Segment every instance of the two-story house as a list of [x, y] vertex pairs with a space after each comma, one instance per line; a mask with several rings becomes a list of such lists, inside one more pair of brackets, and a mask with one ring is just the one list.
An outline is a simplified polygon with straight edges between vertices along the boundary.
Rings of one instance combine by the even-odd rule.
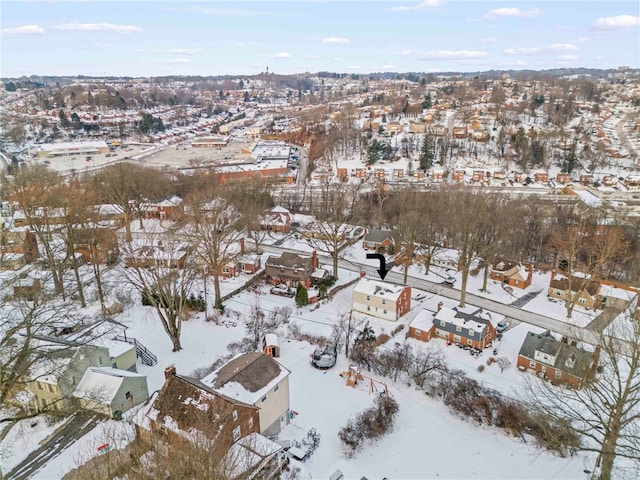
[[106, 365], [110, 358], [108, 350], [103, 347], [88, 345], [74, 346], [57, 343], [42, 342], [40, 349], [48, 352], [46, 357], [39, 358], [31, 367], [27, 377], [31, 380], [27, 385], [27, 389], [33, 394], [33, 398], [29, 405], [29, 409], [35, 411], [52, 410], [69, 411], [74, 409], [73, 392], [89, 367], [101, 366]]
[[577, 300], [576, 304], [588, 309], [597, 308], [600, 304], [600, 291], [601, 285], [598, 281], [577, 275], [571, 277], [567, 277], [556, 272], [552, 272], [547, 296], [564, 301], [573, 300], [577, 294]]
[[283, 283], [291, 287], [295, 287], [299, 284], [303, 284], [308, 289], [312, 283], [312, 276], [318, 265], [317, 254], [314, 250], [311, 255], [301, 255], [289, 252], [283, 252], [281, 256], [269, 256], [265, 264], [265, 274], [268, 282], [274, 284]]
[[467, 345], [481, 350], [494, 341], [496, 334], [496, 327], [485, 311], [484, 315], [481, 309], [471, 313], [467, 313], [441, 306], [436, 313], [426, 310], [422, 310], [409, 325], [409, 336], [426, 342], [435, 337], [441, 338], [456, 344]]
[[391, 321], [396, 321], [411, 309], [411, 287], [403, 285], [389, 283], [364, 277], [354, 287], [352, 299], [354, 310], [374, 316], [383, 319]]
[[275, 359], [261, 352], [251, 352], [237, 356], [216, 371], [204, 378], [202, 382], [216, 392], [227, 397], [258, 408], [260, 433], [266, 435], [275, 435], [289, 423], [289, 378], [290, 372]]
[[537, 334], [529, 331], [522, 345], [518, 355], [517, 365], [519, 370], [535, 374], [542, 378], [548, 379], [554, 384], [560, 384], [569, 385], [576, 389], [581, 388], [583, 382], [593, 374], [598, 361], [598, 353], [592, 353], [572, 345], [565, 343], [554, 338], [550, 331]]
[[260, 220], [261, 228], [272, 232], [283, 233], [289, 233], [291, 230], [291, 216], [290, 211], [282, 207], [277, 206], [266, 211]]
[[162, 443], [168, 452], [170, 448], [175, 453], [179, 453], [182, 442], [197, 442], [202, 446], [206, 441], [213, 457], [220, 459], [225, 455], [233, 443], [250, 434], [260, 431], [258, 408], [240, 400], [220, 393], [197, 379], [177, 374], [175, 367], [167, 367], [165, 371], [165, 381], [161, 389], [153, 395], [146, 406], [134, 419], [137, 436], [142, 442], [152, 444], [156, 442]]

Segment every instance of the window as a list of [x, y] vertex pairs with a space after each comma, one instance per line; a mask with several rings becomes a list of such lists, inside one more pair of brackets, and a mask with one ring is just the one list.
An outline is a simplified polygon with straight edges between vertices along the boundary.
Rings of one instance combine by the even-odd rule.
[[112, 364], [112, 368], [115, 368], [113, 369], [117, 368], [117, 363], [115, 362], [113, 363]]
[[237, 427], [233, 429], [233, 440], [234, 442], [238, 440], [239, 439], [241, 434], [241, 430], [240, 426], [237, 426]]
[[279, 389], [279, 385], [276, 385], [273, 390], [275, 392], [277, 392]]
[[382, 299], [382, 304], [385, 305], [386, 303], [386, 299]]
[[440, 321], [440, 325], [443, 326], [445, 326], [445, 322], [444, 321]]
[[414, 334], [417, 335], [421, 335], [422, 331], [421, 333], [421, 330], [417, 329], [414, 329]]
[[371, 309], [370, 305], [367, 305], [367, 311], [371, 311]]
[[517, 280], [515, 280], [514, 283], [515, 285], [519, 285], [519, 281]]
[[461, 342], [461, 336], [457, 335], [454, 335], [454, 342], [459, 343]]
[[368, 302], [369, 300], [370, 302], [370, 297], [368, 294], [366, 298]]
[[128, 400], [132, 398], [131, 392], [129, 391], [127, 391], [125, 395], [125, 398]]
[[262, 397], [261, 402], [263, 403], [267, 400], [267, 396], [266, 395]]
[[544, 366], [541, 366], [541, 370], [543, 373], [546, 372], [546, 366], [542, 365]]
[[530, 368], [535, 368], [536, 366], [536, 362], [534, 361], [530, 361]]
[[555, 295], [559, 296], [563, 296], [563, 292], [559, 290], [555, 290]]
[[554, 374], [554, 375], [556, 379], [560, 379], [562, 375], [562, 372], [560, 370], [556, 370]]
[[583, 304], [587, 303], [585, 302], [587, 301], [583, 298], [579, 298], [578, 301], [578, 303]]
[[253, 418], [254, 417], [250, 417], [248, 423], [249, 428], [252, 428], [254, 423]]
[[460, 326], [456, 326], [456, 332], [461, 332], [461, 328]]
[[[47, 385], [47, 389], [49, 392], [53, 392], [54, 391], [53, 386], [53, 385], [48, 383]], [[74, 384], [76, 382], [72, 380]]]
[[472, 345], [473, 343], [474, 342], [470, 339], [467, 339], [467, 345]]
[[238, 417], [238, 413], [237, 410], [233, 410], [232, 413], [232, 415], [233, 421], [237, 421]]
[[37, 386], [39, 390], [44, 390], [44, 388], [42, 384], [43, 383], [37, 382]]
[[383, 314], [387, 315], [385, 314], [387, 314], [387, 310], [385, 310], [387, 309], [383, 310]]

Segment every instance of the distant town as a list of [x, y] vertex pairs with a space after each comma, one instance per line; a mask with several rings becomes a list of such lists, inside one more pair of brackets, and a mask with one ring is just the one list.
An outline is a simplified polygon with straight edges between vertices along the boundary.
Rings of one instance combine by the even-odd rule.
[[571, 69], [463, 73], [281, 74], [268, 70], [253, 76], [82, 77], [1, 78], [0, 97], [0, 292], [0, 479], [279, 479], [524, 478], [631, 479], [640, 470], [640, 312], [637, 308], [640, 272], [640, 70], [624, 66], [611, 70]]

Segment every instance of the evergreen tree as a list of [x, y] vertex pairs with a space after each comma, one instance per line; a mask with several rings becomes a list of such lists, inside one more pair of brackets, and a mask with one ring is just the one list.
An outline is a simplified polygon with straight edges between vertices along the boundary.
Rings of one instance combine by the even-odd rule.
[[429, 109], [432, 105], [432, 101], [429, 93], [425, 97], [423, 102], [422, 103], [422, 108], [425, 109]]
[[306, 306], [308, 303], [308, 293], [306, 289], [302, 283], [299, 283], [297, 287], [295, 298], [296, 305], [299, 307]]
[[420, 168], [425, 171], [433, 166], [435, 155], [435, 144], [433, 136], [427, 133], [424, 137], [419, 159], [420, 161]]

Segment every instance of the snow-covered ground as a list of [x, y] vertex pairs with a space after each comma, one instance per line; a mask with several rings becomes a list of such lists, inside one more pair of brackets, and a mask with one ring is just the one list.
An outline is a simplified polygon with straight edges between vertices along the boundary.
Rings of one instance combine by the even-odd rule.
[[[482, 428], [455, 417], [441, 403], [406, 385], [383, 380], [401, 407], [393, 433], [349, 460], [344, 457], [337, 435], [339, 429], [351, 417], [369, 406], [374, 399], [365, 384], [354, 389], [346, 387], [339, 373], [349, 365], [342, 355], [336, 367], [325, 373], [313, 369], [308, 362], [313, 346], [288, 338], [286, 324], [278, 331], [283, 340], [281, 361], [290, 370], [291, 406], [298, 414], [281, 437], [301, 439], [311, 427], [316, 428], [322, 437], [320, 445], [307, 465], [313, 478], [327, 478], [336, 469], [341, 469], [348, 478], [359, 478], [363, 475], [373, 478], [584, 478], [583, 470], [593, 463], [582, 455], [562, 460], [495, 429]], [[258, 292], [244, 290], [226, 302], [226, 313], [221, 324], [206, 322], [203, 313], [195, 315], [182, 325], [182, 351], [172, 353], [172, 344], [160, 324], [153, 308], [142, 306], [138, 294], [117, 285], [117, 268], [106, 272], [106, 284], [111, 285], [119, 296], [130, 296], [124, 312], [114, 318], [129, 327], [128, 336], [136, 338], [158, 357], [159, 363], [152, 367], [138, 364], [138, 371], [148, 376], [150, 393], [162, 387], [165, 367], [174, 364], [179, 373], [189, 375], [199, 368], [206, 367], [228, 352], [227, 345], [244, 337], [244, 321], [251, 307], [257, 305], [267, 312], [288, 305], [292, 310], [291, 320], [305, 333], [328, 336], [336, 322], [350, 311], [353, 286], [346, 287], [329, 300], [297, 309], [292, 298], [271, 295], [267, 286], [259, 287]], [[518, 352], [527, 331], [541, 331], [523, 323], [509, 329], [497, 345], [499, 357], [506, 357], [512, 366], [501, 373], [497, 364], [486, 366], [487, 358], [492, 355], [488, 349], [478, 359], [435, 338], [428, 344], [409, 339], [413, 348], [442, 348], [450, 365], [512, 397], [528, 377], [515, 368]], [[57, 478], [97, 453], [97, 446], [113, 440], [115, 422], [107, 422], [81, 439], [41, 470], [35, 478]], [[412, 310], [396, 323], [354, 313], [357, 319], [368, 321], [377, 333], [389, 333], [401, 323], [406, 326], [385, 345], [392, 349], [395, 342], [403, 342], [408, 325], [421, 309], [436, 310], [439, 302], [451, 308], [458, 302], [414, 289], [412, 293]], [[0, 451], [5, 452], [4, 465], [14, 466], [51, 431], [29, 435], [24, 447], [11, 450], [13, 430], [0, 446]], [[537, 273], [530, 291], [542, 290], [538, 296], [542, 305], [537, 312], [550, 316], [551, 307], [559, 307], [558, 315], [565, 315], [564, 306], [550, 303], [546, 297], [547, 274]], [[515, 299], [490, 280], [488, 297], [507, 303]], [[243, 276], [221, 282], [223, 294], [235, 290], [248, 279]], [[357, 279], [358, 273], [340, 270], [338, 285]], [[478, 293], [483, 276], [470, 277], [469, 293]], [[119, 435], [121, 448], [132, 438], [131, 429], [125, 426]], [[362, 252], [357, 245], [345, 252], [352, 260], [361, 261]], [[445, 270], [434, 267], [427, 280], [442, 281]], [[411, 267], [410, 275], [424, 274], [424, 267]], [[98, 313], [94, 302], [85, 311]], [[503, 317], [490, 311], [494, 322]], [[476, 369], [481, 364], [486, 365], [482, 373]], [[213, 294], [208, 299], [211, 313]], [[207, 289], [213, 293], [213, 285], [209, 282]], [[466, 311], [476, 310], [470, 304]], [[525, 293], [515, 292], [516, 298]]]

